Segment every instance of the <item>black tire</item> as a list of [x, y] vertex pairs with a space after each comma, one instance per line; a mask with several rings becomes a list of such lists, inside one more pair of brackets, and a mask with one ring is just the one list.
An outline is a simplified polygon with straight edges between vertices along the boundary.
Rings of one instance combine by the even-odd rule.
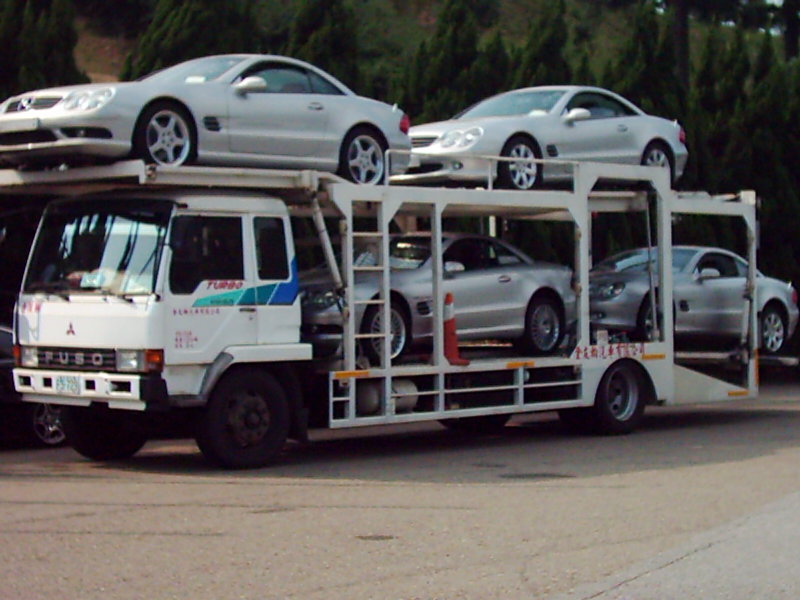
[[57, 447], [65, 444], [66, 438], [62, 421], [62, 407], [49, 404], [34, 403], [36, 404], [26, 404], [26, 423], [29, 428], [27, 438], [32, 444], [42, 447]]
[[634, 341], [650, 341], [653, 332], [652, 309], [651, 300], [649, 296], [645, 296], [637, 314], [636, 329], [634, 333]]
[[145, 436], [131, 427], [129, 420], [131, 416], [125, 411], [117, 411], [106, 409], [99, 410], [90, 408], [74, 407], [63, 407], [62, 412], [62, 421], [67, 438], [74, 449], [80, 454], [89, 459], [100, 461], [125, 459], [131, 457], [143, 447], [147, 440]]
[[388, 146], [382, 135], [373, 128], [365, 126], [354, 127], [345, 137], [340, 150], [339, 165], [337, 173], [344, 178], [355, 183], [371, 185], [383, 183], [387, 175], [385, 153]]
[[519, 162], [509, 162], [503, 161], [498, 164], [497, 186], [504, 189], [527, 190], [540, 186], [542, 178], [542, 165], [536, 162], [526, 163], [523, 159], [541, 159], [541, 152], [536, 144], [531, 138], [521, 135], [514, 135], [506, 142], [501, 151], [501, 156], [508, 157], [521, 158]]
[[786, 343], [787, 321], [784, 313], [779, 306], [773, 304], [769, 304], [762, 310], [759, 321], [759, 339], [760, 347], [763, 353], [769, 355], [779, 354], [783, 349]]
[[663, 142], [657, 141], [652, 141], [646, 147], [641, 158], [641, 164], [647, 166], [660, 166], [669, 168], [669, 180], [671, 185], [675, 183], [675, 169], [674, 158], [671, 150], [668, 145]]
[[176, 166], [193, 163], [197, 155], [197, 133], [193, 118], [183, 107], [173, 102], [165, 101], [156, 101], [144, 109], [137, 121], [133, 136], [133, 157], [142, 159], [149, 164]]
[[267, 465], [279, 454], [286, 442], [290, 426], [290, 410], [285, 391], [273, 375], [256, 368], [248, 368], [234, 371], [224, 376], [215, 387], [204, 411], [199, 420], [196, 441], [205, 458], [218, 465], [229, 469], [253, 468]]
[[531, 300], [526, 311], [525, 322], [525, 330], [522, 337], [517, 344], [523, 352], [535, 355], [542, 355], [551, 354], [557, 351], [564, 335], [565, 324], [563, 311], [557, 300], [548, 294], [535, 294]]
[[[390, 320], [393, 331], [391, 342], [390, 358], [394, 360], [404, 355], [410, 347], [411, 337], [411, 323], [407, 311], [398, 302], [392, 301], [390, 307]], [[360, 329], [361, 333], [378, 333], [380, 329], [381, 306], [373, 305], [367, 308], [362, 319]], [[362, 352], [367, 358], [371, 365], [379, 365], [381, 360], [381, 351], [383, 340], [379, 338], [368, 338], [362, 340], [360, 347]]]
[[443, 426], [453, 431], [471, 434], [496, 434], [503, 430], [505, 426], [510, 419], [511, 415], [507, 414], [501, 414], [497, 415], [491, 415], [472, 417], [445, 419], [439, 421]]
[[586, 412], [586, 426], [589, 432], [605, 435], [629, 434], [639, 425], [643, 417], [646, 400], [646, 391], [642, 373], [636, 365], [629, 361], [623, 360], [615, 363], [606, 370], [597, 389], [594, 405]]

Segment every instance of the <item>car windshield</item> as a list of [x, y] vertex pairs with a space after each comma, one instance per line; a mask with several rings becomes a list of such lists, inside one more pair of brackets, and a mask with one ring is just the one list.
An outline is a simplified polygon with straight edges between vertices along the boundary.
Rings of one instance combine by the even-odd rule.
[[457, 118], [468, 118], [521, 115], [532, 113], [536, 111], [543, 113], [549, 112], [564, 94], [564, 90], [529, 90], [510, 92], [488, 98], [459, 114]]
[[[643, 271], [647, 270], [647, 258], [648, 254], [651, 256], [651, 262], [654, 264], [657, 258], [655, 249], [648, 253], [646, 249], [637, 249], [619, 253], [605, 259], [593, 267], [592, 271], [612, 271], [616, 272], [627, 271]], [[679, 272], [684, 269], [696, 251], [689, 249], [673, 249], [672, 256], [672, 272]]]
[[23, 288], [23, 292], [108, 293], [119, 295], [148, 294], [153, 292], [161, 253], [172, 208], [172, 202], [130, 199], [123, 201], [96, 198], [94, 199], [56, 205], [46, 212], [36, 240]]
[[[403, 237], [393, 239], [390, 243], [390, 267], [394, 269], [404, 269], [411, 270], [419, 268], [430, 256], [430, 239], [425, 237]], [[356, 258], [354, 262], [355, 266], [373, 266], [378, 264], [378, 249], [370, 245], [363, 245], [355, 249], [354, 254]]]
[[184, 62], [152, 73], [142, 78], [150, 83], [166, 84], [181, 83], [201, 83], [214, 80], [244, 60], [243, 56], [212, 56]]

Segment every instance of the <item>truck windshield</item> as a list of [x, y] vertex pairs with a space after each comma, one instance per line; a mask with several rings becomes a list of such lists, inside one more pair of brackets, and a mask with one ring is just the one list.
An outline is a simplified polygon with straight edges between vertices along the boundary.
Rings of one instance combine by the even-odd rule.
[[23, 287], [24, 292], [108, 293], [118, 295], [148, 294], [153, 292], [161, 253], [172, 208], [172, 202], [147, 199], [140, 200], [128, 198], [123, 201], [105, 198], [55, 204], [45, 212], [32, 254]]

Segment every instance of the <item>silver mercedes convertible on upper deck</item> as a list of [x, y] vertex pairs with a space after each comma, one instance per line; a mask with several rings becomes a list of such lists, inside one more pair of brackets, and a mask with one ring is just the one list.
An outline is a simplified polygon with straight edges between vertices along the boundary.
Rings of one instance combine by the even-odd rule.
[[[132, 82], [67, 86], [23, 93], [0, 104], [0, 163], [15, 165], [40, 165], [75, 164], [132, 157], [163, 165], [177, 165], [193, 162], [212, 165], [316, 169], [335, 172], [357, 183], [379, 183], [386, 178], [385, 150], [410, 150], [408, 117], [395, 106], [359, 96], [329, 74], [305, 62], [281, 56], [240, 54], [203, 57], [178, 64]], [[402, 153], [392, 160], [392, 173], [402, 173], [408, 157]]]

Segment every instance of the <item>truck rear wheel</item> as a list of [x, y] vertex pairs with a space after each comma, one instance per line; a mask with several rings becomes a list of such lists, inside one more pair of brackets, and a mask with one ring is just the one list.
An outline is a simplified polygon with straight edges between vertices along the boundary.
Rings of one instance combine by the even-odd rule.
[[145, 435], [131, 428], [128, 414], [123, 411], [77, 407], [63, 407], [61, 416], [64, 431], [72, 447], [80, 454], [90, 459], [99, 461], [124, 459], [131, 457], [143, 447], [147, 440]]
[[223, 377], [214, 390], [199, 423], [196, 438], [198, 446], [205, 457], [216, 464], [226, 468], [235, 469], [261, 467], [272, 461], [282, 449], [287, 439], [290, 425], [290, 412], [285, 391], [273, 375], [255, 368], [235, 370]]

